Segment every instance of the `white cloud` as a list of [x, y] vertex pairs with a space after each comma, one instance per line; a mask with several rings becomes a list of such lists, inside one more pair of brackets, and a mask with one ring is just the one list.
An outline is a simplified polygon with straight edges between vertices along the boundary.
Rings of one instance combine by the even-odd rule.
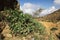
[[24, 5], [19, 8], [25, 13], [28, 13], [32, 15], [33, 15], [33, 12], [37, 10], [39, 7], [40, 9], [40, 6], [35, 4], [29, 3], [24, 3]]
[[58, 9], [55, 8], [55, 6], [52, 6], [51, 8], [43, 10], [40, 14], [40, 16], [44, 16], [50, 14]]
[[55, 4], [59, 4], [60, 6], [60, 0], [54, 0], [54, 1]]
[[20, 5], [20, 10], [22, 10], [22, 7]]
[[[34, 13], [38, 8], [39, 10], [40, 6], [35, 4], [28, 3], [24, 3], [24, 5], [22, 6], [20, 6], [20, 8], [24, 13], [28, 13], [29, 14], [34, 15], [33, 11]], [[57, 10], [55, 7], [56, 6], [53, 6], [49, 8], [42, 11], [39, 16], [44, 16], [49, 14]]]

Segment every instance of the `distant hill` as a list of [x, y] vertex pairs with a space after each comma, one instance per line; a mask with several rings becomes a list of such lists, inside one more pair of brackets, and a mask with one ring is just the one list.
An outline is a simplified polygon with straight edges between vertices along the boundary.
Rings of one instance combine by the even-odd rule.
[[40, 17], [39, 20], [48, 21], [50, 21], [55, 22], [60, 21], [60, 9], [56, 11], [43, 17]]

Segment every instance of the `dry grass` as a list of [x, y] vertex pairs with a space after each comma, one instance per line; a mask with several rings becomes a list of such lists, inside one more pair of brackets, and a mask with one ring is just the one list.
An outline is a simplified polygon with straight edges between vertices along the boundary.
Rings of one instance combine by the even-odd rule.
[[[44, 27], [46, 27], [46, 30], [48, 35], [51, 35], [54, 36], [56, 38], [56, 40], [59, 40], [59, 38], [57, 36], [59, 36], [59, 33], [60, 33], [60, 22], [54, 23], [53, 22], [40, 21], [40, 20], [36, 19], [38, 21], [44, 25]], [[56, 36], [56, 35], [58, 35]], [[52, 29], [52, 30], [51, 30]]]

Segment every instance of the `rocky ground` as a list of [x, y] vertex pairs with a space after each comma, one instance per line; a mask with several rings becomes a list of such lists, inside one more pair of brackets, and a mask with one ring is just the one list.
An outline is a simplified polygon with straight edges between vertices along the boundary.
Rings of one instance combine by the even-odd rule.
[[[0, 22], [0, 31], [1, 33], [0, 33], [0, 38], [1, 38], [0, 40], [3, 40], [4, 39], [4, 40], [36, 40], [34, 39], [32, 34], [27, 36], [27, 37], [23, 37], [21, 36], [20, 37], [18, 36], [16, 37], [13, 35], [10, 34], [11, 31], [9, 30], [9, 26], [8, 25], [1, 25], [2, 24], [2, 22]], [[44, 22], [44, 21], [38, 21], [41, 23], [46, 27], [46, 31], [48, 35], [46, 35], [46, 40], [48, 40], [48, 35], [50, 35], [51, 32], [55, 38], [55, 40], [60, 40], [60, 22], [54, 23], [53, 22]], [[35, 34], [35, 35], [38, 35], [38, 34]], [[4, 28], [4, 26], [6, 27]], [[2, 31], [1, 31], [2, 28]], [[2, 27], [1, 27], [2, 26]]]
[[54, 34], [55, 35], [57, 39], [55, 40], [60, 40], [60, 21], [56, 23], [44, 21], [39, 21], [38, 19], [39, 22], [43, 24], [46, 28], [48, 34], [50, 35], [50, 32]]

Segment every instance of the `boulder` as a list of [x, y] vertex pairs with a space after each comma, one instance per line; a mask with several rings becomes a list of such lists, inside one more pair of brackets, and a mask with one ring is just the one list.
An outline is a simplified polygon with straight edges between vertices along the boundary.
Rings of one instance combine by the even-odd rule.
[[17, 0], [0, 0], [0, 11], [4, 10], [4, 8], [16, 10], [17, 9], [18, 11], [20, 7], [18, 6], [20, 6]]

